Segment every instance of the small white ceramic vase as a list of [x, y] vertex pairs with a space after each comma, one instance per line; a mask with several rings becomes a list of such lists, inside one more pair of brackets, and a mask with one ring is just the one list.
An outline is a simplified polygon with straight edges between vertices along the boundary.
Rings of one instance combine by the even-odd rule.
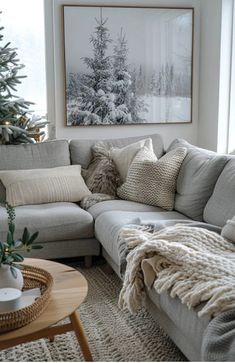
[[13, 267], [15, 270], [17, 276], [15, 278], [13, 275], [10, 269], [10, 267], [11, 266], [2, 264], [0, 268], [0, 288], [13, 288], [17, 289], [22, 290], [23, 286], [23, 276], [21, 270], [17, 268]]

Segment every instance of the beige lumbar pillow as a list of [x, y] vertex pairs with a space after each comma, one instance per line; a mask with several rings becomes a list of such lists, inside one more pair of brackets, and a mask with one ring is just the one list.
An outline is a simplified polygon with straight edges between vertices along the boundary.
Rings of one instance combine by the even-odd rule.
[[225, 225], [222, 229], [221, 234], [223, 237], [228, 239], [235, 243], [235, 215], [231, 220], [227, 220], [226, 224]]
[[148, 148], [149, 149], [153, 152], [152, 138], [147, 138], [149, 139], [144, 139], [126, 146], [122, 148], [111, 148], [110, 153], [110, 155], [116, 166], [121, 178], [121, 179], [123, 183], [126, 179], [129, 168], [134, 158], [138, 152], [139, 151], [144, 147]]
[[139, 151], [132, 163], [129, 170], [126, 181], [122, 186], [118, 188], [117, 193], [120, 198], [128, 200], [135, 201], [151, 205], [160, 207], [167, 210], [173, 210], [174, 205], [176, 182], [180, 167], [187, 153], [187, 149], [180, 147], [171, 151], [158, 160], [156, 160], [156, 155], [145, 147]]
[[33, 204], [38, 204], [56, 202], [78, 202], [84, 197], [91, 194], [84, 181], [81, 175], [81, 165], [72, 165], [70, 166], [58, 167], [54, 168], [42, 169], [7, 171], [1, 172], [0, 178], [6, 189], [6, 200], [11, 206], [15, 206]]

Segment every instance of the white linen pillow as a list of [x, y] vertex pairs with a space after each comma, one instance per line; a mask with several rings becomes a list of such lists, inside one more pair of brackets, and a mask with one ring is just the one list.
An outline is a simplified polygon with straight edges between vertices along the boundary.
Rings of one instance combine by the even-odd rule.
[[66, 166], [53, 168], [9, 171], [1, 171], [0, 176], [2, 182], [6, 189], [6, 200], [11, 206], [15, 207], [20, 205], [39, 204], [57, 202], [78, 202], [84, 197], [91, 194], [84, 181], [81, 175], [81, 165], [72, 165], [70, 166]]
[[131, 144], [126, 146], [122, 148], [116, 148], [112, 147], [110, 150], [110, 155], [116, 166], [121, 178], [121, 179], [123, 183], [126, 179], [129, 168], [134, 158], [138, 152], [140, 150], [144, 147], [148, 148], [150, 150], [154, 153], [153, 149], [152, 140], [151, 138], [147, 138]]
[[180, 147], [169, 152], [158, 160], [154, 158], [155, 155], [148, 149], [144, 147], [138, 152], [129, 169], [126, 181], [122, 186], [117, 189], [117, 193], [120, 198], [160, 207], [167, 210], [172, 210], [174, 206], [176, 183], [179, 171], [182, 163], [187, 153], [187, 149]]
[[235, 215], [232, 219], [228, 220], [227, 221], [225, 225], [222, 229], [221, 234], [224, 238], [228, 239], [235, 243]]

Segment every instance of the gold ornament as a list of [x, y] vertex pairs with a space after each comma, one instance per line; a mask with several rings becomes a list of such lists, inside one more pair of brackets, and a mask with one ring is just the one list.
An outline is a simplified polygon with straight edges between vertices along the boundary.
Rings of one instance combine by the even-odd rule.
[[19, 125], [21, 126], [26, 125], [24, 124], [28, 121], [27, 117], [23, 116], [22, 116], [17, 120], [19, 121]]

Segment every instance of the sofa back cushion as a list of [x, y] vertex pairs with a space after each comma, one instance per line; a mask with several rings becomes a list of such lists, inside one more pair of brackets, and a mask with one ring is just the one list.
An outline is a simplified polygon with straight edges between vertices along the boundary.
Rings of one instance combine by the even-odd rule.
[[[72, 164], [80, 164], [83, 168], [87, 168], [91, 160], [92, 156], [92, 149], [91, 151], [92, 146], [96, 144], [99, 140], [81, 140], [75, 139], [70, 141], [70, 148], [71, 158]], [[162, 156], [164, 152], [163, 143], [162, 137], [158, 134], [154, 134], [152, 135], [148, 135], [133, 137], [124, 138], [116, 139], [110, 139], [104, 140], [110, 147], [121, 148], [126, 146], [137, 141], [148, 138], [151, 138], [153, 143], [153, 149], [158, 158]]]
[[204, 214], [204, 220], [209, 223], [222, 227], [226, 224], [227, 220], [232, 219], [235, 214], [235, 157], [231, 157], [231, 158], [227, 164], [219, 177], [214, 189], [213, 193], [205, 207]]
[[47, 168], [70, 165], [70, 161], [69, 148], [68, 141], [64, 140], [53, 140], [40, 143], [31, 144], [9, 145], [0, 145], [0, 170], [9, 170], [32, 169]]
[[199, 148], [190, 144], [184, 140], [180, 139], [177, 139], [173, 141], [168, 150], [169, 151], [180, 146], [187, 148], [187, 154], [182, 164], [178, 177], [176, 190], [175, 209], [176, 210], [195, 220], [203, 221], [203, 213], [205, 206], [213, 191], [216, 182], [219, 176], [228, 160], [228, 157], [223, 155], [219, 155], [211, 151]]
[[[54, 167], [65, 166], [70, 165], [70, 158], [68, 141], [64, 140], [54, 140], [41, 143], [30, 144], [10, 145], [0, 145], [0, 170], [11, 170], [34, 169], [49, 168]], [[0, 179], [0, 199], [1, 201], [5, 200], [6, 196], [5, 192], [5, 188]]]

